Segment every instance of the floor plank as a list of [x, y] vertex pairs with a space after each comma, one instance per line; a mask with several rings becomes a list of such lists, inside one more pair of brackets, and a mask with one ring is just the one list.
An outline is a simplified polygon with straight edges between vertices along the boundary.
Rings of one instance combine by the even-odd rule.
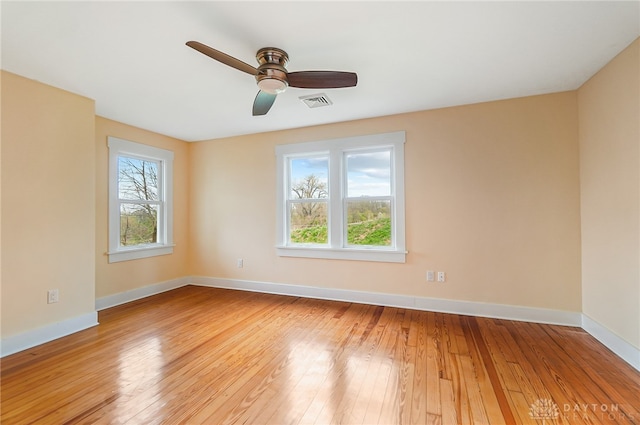
[[349, 303], [188, 286], [99, 312], [101, 325], [1, 359], [1, 424], [458, 424], [640, 424], [640, 374], [579, 328], [536, 324]]

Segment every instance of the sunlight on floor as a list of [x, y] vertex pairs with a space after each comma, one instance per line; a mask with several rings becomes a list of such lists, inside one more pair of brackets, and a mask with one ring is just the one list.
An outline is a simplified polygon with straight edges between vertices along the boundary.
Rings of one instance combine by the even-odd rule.
[[[141, 341], [137, 341], [126, 347], [119, 355], [118, 385], [120, 394], [117, 403], [123, 407], [116, 409], [118, 419], [123, 423], [135, 416], [136, 421], [159, 420], [162, 412], [163, 403], [156, 403], [157, 399], [162, 399], [159, 395], [161, 389], [159, 384], [163, 378], [163, 367], [164, 363], [162, 345], [159, 337], [153, 336]], [[149, 406], [140, 413], [127, 410], [126, 406], [130, 407], [143, 406]]]
[[279, 410], [278, 420], [283, 422], [298, 421], [302, 424], [309, 423], [350, 423], [354, 420], [362, 421], [368, 409], [379, 410], [375, 408], [383, 403], [389, 377], [397, 373], [390, 359], [377, 356], [371, 357], [365, 353], [359, 352], [348, 353], [344, 348], [337, 351], [331, 351], [332, 344], [322, 344], [308, 345], [301, 349], [294, 344], [290, 349], [289, 354], [290, 366], [286, 369], [289, 373], [288, 380], [295, 381], [295, 386], [288, 396], [286, 410], [284, 404]]

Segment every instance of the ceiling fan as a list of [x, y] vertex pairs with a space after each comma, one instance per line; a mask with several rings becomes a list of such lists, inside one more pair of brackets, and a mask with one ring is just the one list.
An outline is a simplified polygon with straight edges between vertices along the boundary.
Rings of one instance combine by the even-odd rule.
[[357, 74], [352, 72], [334, 71], [308, 71], [288, 72], [285, 67], [289, 59], [287, 53], [280, 49], [272, 47], [261, 48], [255, 56], [259, 64], [257, 68], [231, 56], [196, 41], [188, 41], [186, 45], [224, 64], [254, 76], [260, 89], [253, 103], [253, 116], [265, 115], [270, 109], [279, 93], [283, 92], [289, 87], [316, 89], [354, 87], [357, 83]]

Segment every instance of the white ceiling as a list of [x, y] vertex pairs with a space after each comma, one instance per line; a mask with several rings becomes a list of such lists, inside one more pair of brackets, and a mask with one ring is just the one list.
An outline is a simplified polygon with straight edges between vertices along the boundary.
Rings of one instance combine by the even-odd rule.
[[[184, 140], [193, 141], [320, 124], [576, 89], [640, 35], [640, 1], [498, 2], [270, 2], [22, 2], [1, 1], [3, 69], [94, 99], [98, 115]], [[197, 40], [255, 66], [255, 52], [266, 45], [284, 49], [289, 55], [288, 71], [337, 70], [358, 72], [359, 82], [356, 88], [317, 90], [290, 88], [279, 96], [267, 116], [253, 117], [250, 110], [258, 88], [252, 76], [219, 63], [184, 45], [187, 40]], [[297, 97], [325, 92], [334, 105], [310, 110]]]

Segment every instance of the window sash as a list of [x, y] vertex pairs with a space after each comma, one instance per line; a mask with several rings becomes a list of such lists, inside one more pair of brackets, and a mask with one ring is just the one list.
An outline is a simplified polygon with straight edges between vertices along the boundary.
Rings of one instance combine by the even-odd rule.
[[393, 164], [394, 158], [393, 156], [394, 148], [386, 146], [381, 148], [353, 149], [344, 150], [341, 163], [344, 168], [343, 175], [343, 184], [344, 182], [343, 191], [344, 197], [349, 197], [349, 163], [348, 156], [382, 153], [389, 152], [389, 193], [382, 195], [367, 195], [368, 197], [381, 196], [394, 196], [394, 171]]
[[[122, 193], [129, 193], [132, 191], [136, 191], [136, 188], [128, 188], [129, 182], [122, 181], [120, 177], [122, 173], [121, 162], [124, 159], [138, 161], [153, 164], [156, 166], [156, 179], [155, 186], [149, 185], [154, 191], [158, 199], [156, 200], [161, 200], [164, 198], [163, 185], [163, 179], [162, 175], [164, 166], [164, 161], [128, 154], [119, 154], [117, 159], [118, 161], [118, 197], [120, 200], [143, 201], [148, 200], [141, 197], [123, 197]], [[126, 188], [130, 192], [124, 192]]]
[[156, 201], [154, 200], [136, 200], [124, 199], [120, 199], [118, 200], [119, 204], [129, 204], [150, 205], [162, 205], [165, 203], [161, 200]]
[[[287, 200], [287, 235], [286, 240], [288, 244], [295, 246], [315, 246], [324, 247], [330, 246], [331, 242], [329, 230], [330, 228], [330, 214], [329, 207], [330, 203], [328, 198], [307, 198], [303, 199]], [[327, 235], [327, 243], [322, 243], [308, 242], [310, 243], [294, 242], [292, 239], [292, 235], [294, 230], [290, 211], [295, 204], [304, 204], [309, 203], [325, 204]]]
[[[166, 212], [165, 203], [164, 201], [165, 197], [163, 175], [163, 170], [165, 167], [165, 161], [137, 155], [125, 154], [119, 154], [117, 159], [119, 165], [122, 158], [130, 158], [153, 163], [157, 165], [157, 178], [156, 187], [158, 200], [149, 200], [141, 198], [118, 198], [119, 211], [125, 204], [134, 205], [157, 205], [157, 211], [156, 224], [157, 230], [156, 237], [156, 241], [151, 243], [142, 243], [134, 245], [121, 245], [122, 234], [120, 234], [119, 243], [119, 249], [124, 249], [128, 250], [133, 249], [156, 245], [165, 245], [166, 238], [164, 225]], [[118, 197], [122, 192], [121, 188], [122, 184], [119, 178], [120, 174], [120, 167], [118, 164]]]
[[[154, 245], [158, 244], [161, 240], [159, 221], [161, 215], [161, 211], [158, 204], [120, 203], [120, 235], [119, 248], [137, 248], [141, 246]], [[138, 242], [136, 243], [125, 243], [131, 240]], [[123, 225], [127, 231], [123, 233]], [[150, 215], [148, 208], [152, 210]]]

